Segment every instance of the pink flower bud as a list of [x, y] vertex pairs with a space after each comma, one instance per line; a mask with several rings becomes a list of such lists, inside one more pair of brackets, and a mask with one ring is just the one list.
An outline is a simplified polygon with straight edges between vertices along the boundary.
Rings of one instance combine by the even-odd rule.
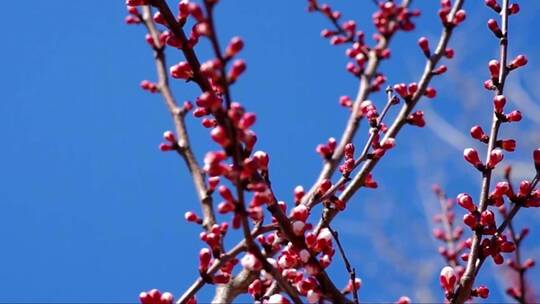
[[418, 40], [418, 44], [426, 57], [430, 57], [430, 51], [428, 39], [426, 37], [422, 37]]
[[395, 303], [396, 304], [411, 304], [412, 302], [412, 301], [409, 297], [405, 296], [401, 296]]
[[395, 92], [399, 94], [402, 98], [406, 98], [410, 95], [408, 93], [406, 84], [402, 83], [400, 84], [395, 84], [393, 88]]
[[262, 290], [262, 285], [261, 280], [257, 279], [256, 278], [248, 287], [248, 293], [252, 296], [254, 297], [259, 296]]
[[464, 157], [466, 161], [467, 161], [477, 168], [480, 168], [482, 165], [482, 163], [479, 158], [478, 153], [475, 149], [471, 148], [468, 148], [464, 150]]
[[433, 98], [435, 97], [437, 92], [434, 88], [430, 87], [427, 87], [429, 88], [426, 88], [424, 95], [429, 98]]
[[175, 149], [175, 147], [169, 144], [163, 143], [162, 142], [159, 146], [159, 150], [163, 152], [174, 151]]
[[339, 100], [340, 105], [344, 107], [351, 108], [353, 104], [352, 100], [347, 96], [341, 96]]
[[230, 81], [233, 82], [235, 82], [238, 77], [246, 70], [246, 65], [245, 61], [241, 60], [236, 60], [233, 64], [228, 76]]
[[419, 127], [424, 127], [426, 123], [425, 124], [424, 116], [424, 112], [422, 111], [416, 111], [409, 116], [407, 120], [408, 123]]
[[244, 44], [243, 40], [239, 37], [233, 37], [230, 42], [225, 52], [225, 56], [230, 58], [235, 56], [236, 55], [243, 49], [244, 45]]
[[512, 139], [507, 139], [509, 140], [501, 140], [501, 148], [505, 150], [505, 151], [512, 152], [515, 150], [516, 146], [516, 141]]
[[515, 110], [511, 112], [506, 116], [506, 119], [510, 122], [517, 122], [521, 121], [522, 117], [522, 115], [520, 111], [519, 110]]
[[464, 10], [461, 10], [457, 11], [454, 17], [453, 23], [456, 25], [457, 25], [463, 22], [466, 18], [466, 12]]
[[488, 298], [489, 294], [489, 290], [488, 288], [484, 286], [479, 286], [481, 287], [476, 288], [476, 291], [479, 297], [484, 298]]
[[332, 182], [328, 179], [324, 179], [320, 184], [318, 189], [318, 193], [319, 195], [323, 195], [329, 190], [332, 185]]
[[454, 50], [450, 48], [447, 48], [445, 51], [444, 56], [449, 59], [453, 58], [455, 54]]
[[170, 292], [166, 292], [162, 294], [160, 300], [161, 300], [160, 304], [172, 304], [174, 300], [174, 297]]
[[486, 210], [482, 212], [480, 218], [480, 224], [484, 226], [493, 226], [495, 223], [494, 213], [490, 210]]
[[513, 59], [509, 65], [510, 70], [511, 69], [515, 69], [524, 66], [528, 63], [528, 60], [526, 56], [522, 55], [518, 55], [515, 59]]
[[506, 104], [506, 99], [504, 95], [496, 95], [493, 100], [494, 104], [494, 108], [496, 113], [503, 113], [505, 104]]
[[175, 136], [173, 132], [171, 131], [165, 131], [163, 134], [163, 138], [168, 141], [172, 143], [176, 143], [176, 141], [177, 141]]
[[457, 277], [455, 272], [453, 268], [449, 266], [446, 266], [441, 270], [440, 275], [440, 283], [443, 288], [446, 292], [453, 292], [455, 286], [457, 282]]
[[202, 271], [206, 271], [206, 269], [208, 269], [209, 264], [211, 260], [211, 253], [209, 249], [207, 248], [202, 248], [199, 253], [199, 269]]
[[500, 70], [500, 65], [498, 61], [496, 60], [491, 60], [490, 62], [489, 60], [488, 67], [489, 71], [492, 78], [498, 78], [498, 77]]
[[473, 214], [469, 213], [466, 213], [463, 218], [463, 222], [472, 229], [475, 229], [478, 223], [476, 218]]
[[270, 296], [267, 301], [269, 301], [266, 303], [279, 304], [290, 304], [289, 300], [280, 294], [274, 294]]
[[503, 35], [501, 30], [496, 20], [492, 19], [489, 19], [487, 25], [488, 23], [488, 28], [494, 33], [496, 37], [501, 38]]
[[248, 129], [255, 123], [256, 119], [256, 114], [254, 113], [248, 112], [244, 114], [238, 124], [238, 126], [239, 128], [244, 130]]
[[349, 143], [345, 146], [344, 151], [345, 159], [350, 159], [354, 158], [354, 154], [355, 148], [354, 144], [350, 143]]
[[173, 78], [182, 79], [188, 79], [193, 77], [193, 72], [190, 66], [187, 61], [183, 61], [175, 65], [170, 68], [170, 73]]
[[472, 199], [470, 195], [463, 193], [462, 193], [457, 196], [457, 201], [460, 206], [465, 209], [469, 211], [469, 212], [473, 212], [476, 208], [475, 204], [474, 204]]
[[504, 155], [500, 149], [494, 149], [490, 154], [487, 165], [487, 167], [492, 169], [495, 168], [496, 165], [503, 160], [504, 156]]
[[476, 125], [472, 127], [470, 131], [471, 137], [478, 140], [481, 140], [485, 139], [486, 136], [483, 130], [480, 126]]
[[232, 202], [234, 201], [234, 198], [230, 189], [224, 185], [220, 185], [218, 189], [219, 194], [223, 197], [224, 200]]
[[447, 71], [447, 67], [446, 65], [442, 65], [440, 66], [434, 70], [433, 71], [432, 73], [435, 75], [440, 75], [446, 72]]
[[293, 219], [295, 219], [304, 222], [306, 221], [309, 214], [309, 210], [305, 205], [301, 204], [292, 209], [290, 217]]
[[198, 216], [193, 212], [191, 211], [189, 211], [185, 213], [184, 217], [186, 221], [191, 222], [198, 222], [200, 220]]
[[525, 180], [524, 180], [520, 183], [519, 188], [519, 196], [524, 197], [528, 195], [531, 191], [531, 185], [529, 181]]
[[520, 7], [519, 4], [515, 3], [511, 3], [513, 4], [510, 4], [508, 9], [509, 11], [509, 15], [513, 15], [518, 13], [520, 11]]
[[221, 126], [218, 126], [211, 130], [211, 138], [222, 147], [227, 147], [231, 142], [226, 133], [225, 129]]
[[497, 0], [485, 0], [485, 4], [489, 7], [491, 8], [498, 13], [501, 11], [501, 8], [497, 2]]
[[301, 201], [305, 194], [304, 188], [303, 187], [299, 185], [300, 186], [296, 186], [294, 190], [294, 198], [295, 202], [299, 203]]

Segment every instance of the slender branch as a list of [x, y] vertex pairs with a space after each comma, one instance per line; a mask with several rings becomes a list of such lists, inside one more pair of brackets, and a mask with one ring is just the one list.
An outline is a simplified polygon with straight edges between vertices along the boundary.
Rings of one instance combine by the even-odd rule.
[[512, 221], [509, 221], [508, 228], [510, 236], [516, 247], [515, 252], [515, 261], [517, 265], [519, 265], [520, 269], [518, 270], [519, 278], [519, 295], [516, 300], [521, 304], [525, 304], [526, 295], [525, 278], [525, 269], [521, 268], [522, 265], [521, 256], [521, 249], [520, 247], [521, 243], [521, 239], [518, 238], [516, 234], [513, 226]]
[[173, 118], [178, 139], [177, 146], [177, 150], [184, 160], [191, 174], [201, 205], [203, 217], [203, 226], [208, 232], [216, 222], [215, 211], [214, 213], [212, 196], [209, 195], [205, 181], [205, 176], [198, 163], [194, 153], [191, 147], [186, 125], [184, 120], [185, 116], [185, 111], [179, 107], [170, 89], [164, 46], [160, 44], [159, 33], [153, 21], [150, 6], [143, 6], [142, 13], [140, 17], [152, 38], [155, 46], [154, 51], [155, 62], [158, 79], [158, 85], [159, 91], [163, 97], [166, 105]]
[[[443, 29], [436, 48], [433, 54], [427, 61], [422, 75], [418, 84], [418, 89], [409, 101], [403, 105], [399, 113], [386, 133], [383, 141], [390, 138], [396, 138], [402, 128], [407, 124], [408, 118], [411, 113], [424, 94], [431, 80], [434, 76], [432, 72], [444, 55], [446, 49], [452, 35], [455, 27], [451, 25], [446, 25]], [[350, 183], [338, 198], [345, 203], [349, 201], [356, 192], [363, 186], [363, 182], [379, 162], [380, 158], [373, 158], [366, 161]], [[466, 0], [456, 0], [448, 17], [452, 21], [457, 11], [461, 9]], [[324, 215], [328, 221], [332, 221], [337, 213], [337, 210], [325, 208]], [[318, 224], [318, 229], [323, 226], [321, 219]]]
[[[454, 253], [454, 257], [457, 253], [457, 247], [454, 241], [453, 233], [454, 229], [453, 224], [449, 219], [448, 215], [448, 199], [442, 190], [436, 192], [437, 197], [439, 201], [442, 213], [442, 221], [445, 232], [445, 237], [446, 235], [445, 241], [448, 247], [448, 249]], [[449, 263], [453, 268], [459, 265], [455, 258], [451, 259], [447, 259]]]
[[[387, 37], [381, 37], [378, 45], [370, 50], [368, 55], [368, 59], [365, 71], [362, 73], [356, 97], [348, 121], [339, 141], [339, 143], [330, 159], [326, 160], [321, 170], [317, 179], [303, 198], [301, 203], [306, 203], [311, 200], [316, 193], [319, 185], [322, 181], [331, 177], [337, 168], [343, 158], [345, 146], [353, 140], [359, 128], [362, 117], [359, 113], [360, 106], [363, 101], [367, 100], [368, 96], [372, 93], [370, 83], [373, 78], [377, 73], [381, 59], [377, 54], [377, 49], [387, 49], [394, 34]], [[401, 5], [407, 8], [410, 4], [411, 0], [403, 0]]]
[[[479, 257], [481, 249], [482, 233], [481, 229], [476, 229], [473, 238], [469, 257], [466, 269], [464, 274], [460, 280], [459, 286], [455, 296], [452, 301], [454, 303], [463, 303], [469, 298], [475, 277], [477, 260]], [[501, 14], [502, 24], [501, 28], [502, 36], [500, 39], [500, 67], [496, 93], [498, 95], [502, 95], [504, 91], [504, 86], [508, 72], [507, 62], [508, 42], [508, 12], [509, 0], [503, 0]], [[486, 168], [483, 172], [480, 198], [479, 203], [479, 212], [485, 211], [488, 206], [488, 199], [492, 173], [492, 168]], [[494, 111], [486, 158], [486, 163], [488, 162], [491, 153], [496, 147], [497, 140], [500, 126], [502, 122]]]
[[[206, 272], [206, 276], [211, 276], [215, 274], [223, 265], [237, 256], [242, 252], [247, 250], [245, 238], [227, 252], [220, 257], [219, 259], [215, 259], [213, 263]], [[199, 291], [205, 284], [205, 280], [200, 276], [184, 293], [177, 301], [178, 304], [185, 303]], [[278, 228], [274, 225], [264, 226], [260, 226], [260, 225], [255, 227], [251, 233], [253, 237], [275, 230]]]
[[341, 243], [339, 239], [338, 233], [334, 230], [331, 227], [329, 223], [326, 223], [325, 227], [326, 226], [332, 235], [337, 245], [341, 256], [347, 270], [349, 274], [351, 283], [354, 302], [354, 303], [358, 304], [359, 302], [356, 284], [356, 273], [355, 268], [351, 267], [351, 265], [349, 261], [346, 256], [345, 252]]

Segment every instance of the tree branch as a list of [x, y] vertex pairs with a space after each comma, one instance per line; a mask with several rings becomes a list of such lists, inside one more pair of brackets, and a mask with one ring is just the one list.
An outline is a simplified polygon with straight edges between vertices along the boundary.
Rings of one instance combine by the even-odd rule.
[[191, 174], [201, 205], [203, 217], [203, 226], [208, 232], [216, 222], [215, 211], [214, 213], [212, 196], [209, 195], [205, 181], [205, 176], [198, 163], [194, 153], [191, 147], [186, 125], [184, 120], [186, 112], [184, 109], [179, 107], [175, 99], [169, 86], [169, 82], [164, 46], [160, 44], [159, 37], [159, 33], [153, 21], [150, 6], [142, 6], [142, 14], [140, 17], [152, 38], [155, 46], [154, 51], [155, 62], [158, 79], [158, 87], [161, 94], [174, 121], [175, 129], [178, 139], [177, 146], [177, 150], [184, 160]]

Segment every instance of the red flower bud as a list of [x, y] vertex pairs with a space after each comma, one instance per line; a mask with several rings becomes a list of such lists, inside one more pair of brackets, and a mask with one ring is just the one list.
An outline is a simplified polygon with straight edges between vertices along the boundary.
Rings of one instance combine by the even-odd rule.
[[476, 218], [473, 214], [469, 213], [466, 213], [463, 218], [463, 222], [472, 229], [475, 229], [478, 223]]
[[508, 10], [510, 15], [512, 15], [516, 14], [520, 11], [520, 7], [519, 4], [515, 3], [511, 3], [513, 4], [510, 4]]
[[478, 153], [475, 149], [471, 148], [469, 148], [464, 150], [464, 157], [466, 161], [467, 161], [477, 168], [480, 168], [482, 165], [482, 163], [479, 158]]
[[173, 78], [182, 79], [188, 79], [193, 77], [193, 72], [190, 66], [187, 61], [183, 61], [175, 65], [170, 68], [170, 73]]
[[505, 104], [506, 104], [506, 99], [504, 95], [496, 95], [493, 100], [494, 104], [494, 108], [496, 113], [503, 113]]
[[512, 152], [515, 150], [516, 146], [516, 141], [512, 139], [507, 139], [509, 140], [501, 140], [501, 148], [505, 150], [505, 151]]
[[463, 193], [462, 193], [457, 196], [457, 201], [460, 206], [469, 211], [472, 212], [476, 209], [476, 207], [470, 195]]
[[231, 142], [226, 133], [225, 129], [221, 126], [218, 126], [211, 130], [211, 138], [222, 147], [227, 147]]
[[496, 20], [492, 19], [489, 19], [487, 25], [488, 23], [488, 28], [494, 33], [496, 37], [500, 38], [504, 35], [503, 34]]
[[430, 57], [430, 51], [428, 39], [426, 37], [422, 37], [418, 40], [418, 44], [426, 57]]
[[449, 266], [445, 266], [441, 271], [440, 276], [440, 283], [443, 288], [446, 292], [453, 292], [455, 286], [457, 282], [457, 276], [453, 268]]
[[225, 56], [229, 58], [233, 57], [237, 54], [243, 49], [244, 45], [244, 44], [243, 40], [239, 37], [233, 37], [230, 42], [225, 52]]
[[444, 56], [449, 59], [453, 58], [455, 54], [454, 50], [450, 48], [449, 48], [445, 49], [445, 51]]
[[483, 130], [480, 126], [476, 125], [471, 128], [470, 133], [473, 139], [481, 140], [481, 141], [485, 139], [486, 135]]
[[488, 167], [492, 169], [495, 168], [496, 165], [503, 160], [504, 156], [504, 155], [500, 149], [493, 149], [495, 150], [491, 151], [488, 161], [487, 166]]
[[484, 226], [493, 226], [495, 223], [494, 213], [490, 210], [486, 210], [482, 212], [480, 218], [480, 224]]
[[522, 55], [518, 55], [515, 59], [512, 60], [509, 66], [510, 69], [515, 69], [523, 66], [527, 64], [528, 62], [528, 60], [526, 56]]
[[500, 66], [499, 61], [495, 60], [491, 60], [490, 62], [489, 60], [488, 67], [489, 71], [492, 78], [498, 78], [498, 77], [500, 70]]
[[228, 76], [229, 80], [231, 83], [235, 82], [238, 77], [246, 70], [246, 65], [245, 61], [241, 60], [236, 60], [233, 64]]
[[430, 87], [426, 88], [424, 95], [429, 98], [433, 98], [435, 97], [437, 92], [436, 91], [434, 88]]
[[164, 143], [161, 143], [159, 146], [159, 150], [163, 152], [166, 152], [175, 150], [175, 147], [172, 145]]
[[506, 119], [510, 122], [518, 122], [522, 119], [522, 115], [520, 111], [519, 110], [515, 110], [506, 115]]

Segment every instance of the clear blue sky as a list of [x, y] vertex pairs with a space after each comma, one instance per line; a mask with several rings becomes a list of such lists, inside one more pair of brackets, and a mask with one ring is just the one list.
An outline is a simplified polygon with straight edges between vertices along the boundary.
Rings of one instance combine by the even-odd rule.
[[[0, 233], [3, 244], [0, 253], [0, 302], [135, 302], [140, 291], [157, 288], [179, 294], [197, 277], [196, 256], [201, 245], [197, 228], [184, 222], [183, 213], [197, 206], [191, 182], [182, 161], [174, 155], [160, 153], [157, 149], [163, 131], [171, 128], [171, 121], [159, 96], [145, 93], [137, 87], [141, 79], [154, 79], [152, 55], [145, 42], [143, 28], [123, 25], [124, 1], [55, 1], [11, 1], [0, 21], [3, 32], [0, 60], [2, 148], [0, 152]], [[436, 252], [438, 244], [430, 237], [430, 216], [437, 211], [437, 203], [429, 190], [432, 183], [441, 183], [452, 196], [465, 190], [477, 197], [480, 176], [462, 162], [462, 148], [475, 144], [464, 136], [475, 121], [488, 125], [490, 95], [481, 88], [487, 61], [497, 54], [496, 41], [490, 37], [484, 23], [492, 14], [476, 1], [467, 1], [469, 18], [452, 43], [458, 55], [449, 63], [450, 73], [434, 82], [441, 97], [419, 105], [428, 112], [426, 119], [437, 127], [421, 129], [406, 128], [397, 140], [398, 146], [374, 172], [381, 188], [375, 191], [362, 191], [336, 223], [353, 262], [364, 282], [360, 295], [364, 301], [392, 301], [405, 294], [416, 300], [441, 300], [436, 276], [443, 264]], [[306, 14], [305, 1], [274, 1], [222, 0], [217, 11], [220, 36], [224, 42], [236, 34], [245, 38], [248, 72], [233, 89], [234, 97], [260, 116], [255, 129], [260, 137], [258, 147], [270, 152], [273, 183], [279, 196], [290, 202], [294, 185], [311, 185], [321, 164], [313, 148], [331, 136], [339, 137], [348, 113], [337, 105], [339, 95], [355, 95], [357, 81], [344, 70], [346, 59], [341, 48], [331, 47], [319, 37], [320, 30], [328, 25], [321, 16]], [[531, 64], [512, 80], [510, 92], [521, 102], [530, 100], [523, 124], [503, 130], [505, 135], [522, 137], [517, 152], [509, 158], [527, 176], [530, 151], [540, 145], [538, 111], [540, 68], [540, 45], [533, 36], [540, 27], [538, 1], [521, 1], [522, 13], [511, 21], [511, 55], [527, 52]], [[414, 81], [420, 76], [423, 58], [415, 43], [422, 34], [434, 40], [440, 33], [435, 1], [413, 1], [424, 10], [416, 32], [399, 35], [392, 47], [395, 59], [382, 65], [392, 83]], [[333, 1], [333, 5], [371, 34], [370, 16], [375, 6], [366, 1]], [[527, 210], [519, 218], [519, 225], [528, 224], [534, 236], [526, 242], [526, 256], [540, 257], [539, 210]], [[501, 271], [491, 266], [485, 268], [479, 281], [491, 285], [493, 301], [503, 301], [505, 286], [493, 278]], [[190, 121], [193, 144], [199, 156], [212, 147], [206, 132], [194, 121]], [[196, 89], [178, 82], [173, 89], [178, 99], [193, 99]], [[343, 284], [347, 277], [339, 263], [330, 271]], [[204, 289], [200, 298], [207, 301], [212, 296], [211, 289]], [[170, 63], [181, 60], [180, 54], [170, 54]], [[441, 140], [441, 134], [450, 134], [451, 141]], [[373, 95], [374, 102], [381, 102], [383, 95]], [[539, 269], [530, 274], [540, 278]]]

